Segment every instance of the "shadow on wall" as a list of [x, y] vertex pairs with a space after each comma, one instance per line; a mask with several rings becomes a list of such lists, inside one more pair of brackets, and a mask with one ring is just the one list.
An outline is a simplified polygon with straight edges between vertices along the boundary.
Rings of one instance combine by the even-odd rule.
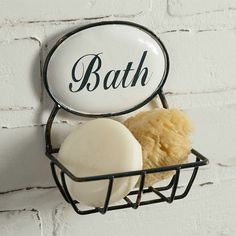
[[[0, 192], [14, 191], [15, 190], [28, 187], [46, 187], [55, 185], [51, 174], [49, 162], [44, 153], [45, 149], [44, 130], [46, 121], [53, 106], [53, 102], [50, 100], [49, 96], [45, 93], [42, 80], [42, 68], [44, 59], [47, 52], [47, 48], [48, 42], [54, 39], [53, 43], [66, 32], [71, 31], [67, 29], [62, 32], [58, 33], [58, 35], [51, 35], [48, 41], [41, 44], [39, 40], [35, 38], [31, 38], [31, 40], [35, 40], [39, 44], [40, 48], [31, 62], [31, 79], [30, 89], [32, 89], [40, 102], [38, 107], [34, 107], [33, 110], [22, 110], [14, 112], [14, 116], [12, 119], [26, 119], [26, 127], [8, 128], [2, 128], [0, 131], [1, 144], [0, 148], [1, 153], [0, 164]], [[71, 126], [59, 121], [67, 120], [63, 115], [57, 119], [57, 126], [59, 132], [55, 131], [55, 137], [56, 145], [61, 143]], [[39, 87], [39, 80], [41, 80], [41, 87]]]
[[1, 175], [0, 182], [0, 192], [18, 189], [27, 187], [40, 186], [45, 186], [54, 185], [50, 173], [49, 166], [46, 159], [44, 156], [43, 133], [43, 127], [38, 126], [36, 127], [17, 128], [11, 129], [3, 129], [1, 132], [4, 137], [2, 140], [2, 144], [4, 156], [1, 157], [0, 171]]
[[[2, 147], [1, 153], [4, 153], [0, 160], [0, 171], [1, 175], [0, 182], [0, 193], [3, 192], [29, 187], [47, 187], [55, 185], [51, 173], [49, 161], [45, 155], [44, 132], [44, 126], [35, 126], [31, 127], [8, 129], [2, 129], [1, 134], [4, 138], [1, 143]], [[54, 135], [55, 136], [54, 143], [55, 146], [59, 146], [59, 145], [68, 133], [70, 132], [71, 126], [65, 125], [60, 125], [56, 124]]]

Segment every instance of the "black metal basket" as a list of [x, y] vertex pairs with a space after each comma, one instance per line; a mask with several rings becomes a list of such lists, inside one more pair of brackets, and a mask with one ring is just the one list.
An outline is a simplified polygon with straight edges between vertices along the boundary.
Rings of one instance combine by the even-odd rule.
[[[176, 165], [140, 170], [108, 174], [96, 176], [78, 177], [74, 175], [61, 163], [57, 160], [56, 155], [60, 149], [52, 147], [51, 136], [51, 132], [54, 119], [59, 111], [61, 109], [72, 112], [59, 104], [57, 100], [52, 97], [55, 103], [54, 107], [47, 122], [45, 135], [46, 145], [46, 155], [50, 160], [52, 174], [56, 184], [65, 200], [72, 206], [76, 213], [83, 215], [100, 212], [98, 213], [104, 214], [108, 211], [126, 208], [131, 208], [136, 209], [140, 206], [163, 202], [171, 203], [175, 200], [178, 200], [186, 197], [189, 192], [197, 174], [199, 166], [200, 167], [208, 164], [208, 159], [194, 149], [191, 150], [191, 154], [195, 156], [195, 161], [187, 163]], [[68, 189], [65, 176], [76, 182], [85, 182], [103, 180], [107, 180], [108, 184], [106, 197], [104, 200], [104, 206], [99, 208], [92, 208], [84, 210], [79, 209], [79, 203], [77, 199], [73, 199]], [[124, 202], [117, 205], [109, 205], [109, 201], [111, 196], [114, 179], [130, 176], [139, 176], [140, 178], [138, 189], [130, 192], [123, 200]], [[161, 172], [166, 172], [168, 171], [174, 171], [174, 174], [170, 181], [166, 186], [158, 187], [149, 187], [145, 188], [144, 185], [146, 175]], [[176, 193], [178, 187], [180, 174], [182, 169], [188, 169], [192, 171], [191, 175], [185, 188], [180, 195]], [[156, 93], [160, 98], [163, 108], [168, 109], [168, 105], [161, 86]], [[53, 49], [46, 60], [44, 68], [44, 80], [46, 88], [50, 93], [47, 83], [47, 78], [46, 73], [49, 60], [53, 52]], [[59, 40], [54, 49], [65, 39], [74, 33], [82, 29], [80, 29], [65, 36], [60, 40]], [[143, 195], [156, 196], [149, 200], [143, 200]], [[115, 115], [113, 114], [106, 114], [98, 116], [102, 117], [107, 117]], [[101, 24], [112, 24], [113, 22], [98, 23], [92, 25], [94, 26]], [[121, 22], [124, 24], [133, 25], [137, 26], [136, 24], [125, 22]], [[140, 106], [123, 113], [124, 114], [141, 107], [141, 104]], [[151, 96], [145, 103], [151, 100], [154, 96]], [[136, 199], [132, 201], [129, 196], [131, 196]], [[56, 172], [56, 168], [58, 168], [60, 175]], [[144, 29], [147, 31], [144, 27], [139, 26], [137, 27]], [[167, 61], [168, 62], [168, 55], [166, 51]], [[117, 23], [122, 23], [120, 22], [114, 22]], [[166, 66], [169, 67], [169, 64]]]
[[[162, 202], [166, 202], [171, 203], [175, 200], [181, 199], [187, 196], [190, 190], [198, 171], [199, 166], [208, 165], [208, 159], [198, 152], [192, 148], [191, 152], [196, 158], [195, 162], [186, 163], [178, 165], [168, 166], [157, 168], [146, 169], [142, 170], [117, 173], [96, 176], [80, 177], [75, 176], [62, 164], [58, 161], [54, 154], [59, 152], [59, 148], [53, 148], [51, 142], [51, 130], [54, 118], [58, 112], [61, 108], [59, 104], [55, 104], [47, 123], [45, 136], [46, 142], [46, 156], [50, 159], [51, 163], [51, 168], [54, 179], [56, 184], [64, 198], [67, 202], [71, 204], [73, 208], [77, 213], [82, 215], [94, 213], [99, 212], [103, 214], [110, 210], [114, 210], [126, 208], [132, 208], [136, 209], [140, 206]], [[74, 181], [77, 182], [83, 182], [103, 180], [108, 180], [109, 182], [105, 202], [103, 208], [97, 208], [86, 210], [81, 210], [78, 208], [79, 202], [73, 199], [72, 198], [68, 190], [65, 178], [65, 174]], [[138, 190], [132, 191], [128, 194], [137, 196], [135, 202], [133, 202], [127, 196], [124, 198], [125, 204], [122, 204], [113, 206], [109, 206], [109, 202], [112, 190], [113, 183], [114, 179], [124, 177], [128, 177], [131, 176], [140, 176], [141, 181], [140, 182]], [[167, 171], [175, 171], [175, 173], [168, 185], [163, 187], [157, 188], [152, 187], [144, 188], [145, 175], [161, 172], [165, 172]], [[186, 187], [182, 194], [176, 196], [176, 192], [178, 185], [180, 173], [182, 169], [192, 169], [192, 174]], [[152, 200], [142, 201], [142, 194], [147, 194], [153, 192], [158, 196]], [[168, 108], [167, 104], [164, 94], [159, 94], [164, 108]], [[60, 170], [60, 174], [61, 180], [60, 182], [56, 173], [55, 166], [57, 166]], [[171, 193], [168, 197], [163, 192], [171, 189]]]

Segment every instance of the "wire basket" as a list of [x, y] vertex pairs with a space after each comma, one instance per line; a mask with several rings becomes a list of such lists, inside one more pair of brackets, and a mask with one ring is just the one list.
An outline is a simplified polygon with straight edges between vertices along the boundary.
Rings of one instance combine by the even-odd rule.
[[[193, 162], [170, 166], [133, 171], [109, 174], [105, 175], [82, 177], [81, 178], [73, 175], [65, 166], [58, 161], [55, 155], [59, 150], [59, 148], [53, 148], [51, 142], [51, 130], [54, 118], [61, 108], [59, 104], [55, 104], [47, 123], [45, 135], [46, 143], [46, 156], [50, 159], [52, 174], [56, 184], [65, 200], [72, 206], [76, 213], [83, 215], [99, 212], [104, 215], [107, 211], [128, 208], [136, 209], [140, 206], [163, 202], [171, 203], [175, 200], [178, 200], [186, 197], [189, 192], [197, 174], [199, 166], [200, 167], [208, 164], [208, 159], [194, 149], [191, 150], [192, 155], [196, 156], [196, 160]], [[69, 193], [65, 178], [65, 174], [72, 180], [76, 182], [85, 182], [103, 180], [108, 180], [109, 182], [107, 190], [106, 198], [104, 202], [104, 206], [101, 208], [95, 208], [87, 210], [80, 210], [78, 201], [72, 198], [70, 193]], [[140, 176], [140, 181], [138, 190], [132, 191], [124, 198], [125, 204], [122, 204], [113, 206], [109, 206], [109, 202], [112, 190], [113, 183], [116, 178], [128, 177], [131, 176]], [[144, 182], [147, 174], [152, 174], [167, 171], [173, 171], [175, 172], [168, 185], [161, 187], [152, 187], [144, 188]], [[182, 194], [176, 195], [176, 191], [178, 187], [179, 177], [182, 169], [191, 169], [192, 173], [187, 185]], [[156, 198], [152, 199], [153, 200], [142, 201], [142, 196], [152, 192], [156, 194]], [[160, 97], [164, 108], [168, 107], [164, 94], [160, 93]], [[56, 167], [58, 167], [60, 171], [60, 182], [56, 173]], [[129, 197], [130, 194], [136, 196], [136, 200], [132, 202]], [[164, 192], [171, 189], [170, 195], [166, 196]]]
[[[162, 167], [117, 173], [107, 174], [94, 176], [80, 177], [74, 175], [56, 158], [59, 148], [53, 148], [51, 140], [51, 133], [53, 122], [58, 112], [62, 109], [73, 113], [77, 115], [84, 115], [65, 106], [52, 94], [48, 85], [47, 76], [48, 65], [51, 57], [58, 46], [65, 40], [72, 35], [84, 29], [101, 25], [117, 24], [133, 26], [145, 31], [152, 35], [162, 48], [165, 53], [166, 65], [164, 76], [156, 92], [143, 102], [132, 109], [126, 110], [124, 112], [116, 113], [105, 113], [98, 116], [101, 117], [110, 117], [116, 115], [125, 114], [139, 108], [148, 102], [157, 95], [158, 95], [164, 108], [168, 109], [168, 105], [164, 94], [162, 90], [163, 85], [168, 73], [169, 65], [168, 55], [163, 45], [157, 37], [149, 30], [133, 23], [116, 21], [111, 22], [103, 22], [97, 23], [84, 27], [78, 29], [62, 37], [50, 52], [46, 60], [43, 73], [45, 86], [51, 97], [55, 103], [54, 107], [50, 115], [46, 125], [45, 137], [46, 143], [46, 156], [49, 158], [53, 177], [57, 186], [65, 200], [67, 202], [72, 206], [76, 213], [83, 215], [95, 213], [99, 213], [104, 214], [108, 211], [129, 208], [137, 209], [140, 206], [148, 205], [163, 202], [171, 203], [175, 200], [178, 200], [186, 197], [189, 192], [197, 174], [199, 167], [208, 164], [208, 159], [194, 149], [191, 150], [191, 155], [194, 155], [195, 161], [182, 164]], [[85, 210], [80, 207], [79, 199], [73, 199], [68, 189], [65, 176], [76, 182], [86, 182], [104, 180], [108, 181], [107, 191], [103, 207], [95, 208], [90, 208]], [[109, 205], [111, 195], [114, 181], [119, 178], [125, 177], [129, 177], [132, 176], [139, 176], [140, 179], [138, 188], [130, 192], [127, 196], [123, 198], [123, 202], [113, 205]], [[166, 186], [156, 187], [144, 187], [145, 178], [148, 174], [152, 174], [162, 172], [166, 172], [169, 171], [173, 171], [174, 175]], [[177, 189], [179, 186], [179, 178], [183, 169], [188, 169], [191, 171], [191, 175], [185, 188], [181, 194], [177, 194]], [[152, 199], [146, 200], [142, 197], [148, 195], [152, 196]], [[96, 115], [92, 115], [86, 114], [87, 117], [96, 117]], [[56, 171], [57, 168], [59, 172]]]

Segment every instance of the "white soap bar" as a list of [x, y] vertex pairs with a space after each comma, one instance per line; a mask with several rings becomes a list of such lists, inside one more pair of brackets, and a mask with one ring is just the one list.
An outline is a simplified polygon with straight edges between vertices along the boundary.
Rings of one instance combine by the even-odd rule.
[[[138, 170], [142, 169], [142, 153], [141, 146], [128, 129], [122, 124], [116, 121], [109, 119], [102, 118], [90, 121], [75, 129], [65, 140], [61, 146], [59, 153], [59, 159], [75, 176], [80, 177], [99, 175]], [[108, 180], [103, 180], [88, 182], [75, 182], [68, 178], [66, 178], [68, 188], [73, 198], [89, 206], [102, 207], [104, 204], [108, 187]], [[131, 177], [119, 178], [114, 180], [110, 203], [113, 203], [120, 200], [128, 194], [138, 181], [139, 176], [133, 176]]]

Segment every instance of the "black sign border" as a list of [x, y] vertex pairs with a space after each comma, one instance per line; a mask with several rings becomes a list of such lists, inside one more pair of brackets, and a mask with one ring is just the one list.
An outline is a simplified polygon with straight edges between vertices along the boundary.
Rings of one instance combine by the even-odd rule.
[[[54, 102], [59, 106], [65, 110], [73, 114], [85, 117], [94, 117], [92, 118], [101, 117], [109, 117], [123, 115], [134, 111], [142, 107], [149, 102], [156, 96], [162, 94], [162, 89], [167, 79], [168, 74], [170, 65], [169, 58], [167, 51], [164, 45], [161, 41], [152, 31], [141, 25], [132, 22], [124, 21], [101, 21], [103, 22], [98, 22], [85, 25], [74, 30], [62, 36], [52, 48], [49, 52], [45, 60], [43, 68], [43, 79], [44, 85], [49, 95]], [[165, 68], [164, 73], [162, 79], [154, 93], [153, 93], [147, 98], [142, 102], [129, 109], [123, 111], [112, 113], [102, 113], [98, 114], [88, 113], [82, 113], [72, 109], [62, 103], [54, 97], [50, 90], [47, 79], [47, 71], [49, 62], [52, 56], [55, 51], [66, 39], [75, 34], [86, 29], [98, 26], [105, 25], [126, 25], [137, 28], [143, 31], [151, 36], [157, 42], [161, 49], [163, 53], [165, 61]]]

